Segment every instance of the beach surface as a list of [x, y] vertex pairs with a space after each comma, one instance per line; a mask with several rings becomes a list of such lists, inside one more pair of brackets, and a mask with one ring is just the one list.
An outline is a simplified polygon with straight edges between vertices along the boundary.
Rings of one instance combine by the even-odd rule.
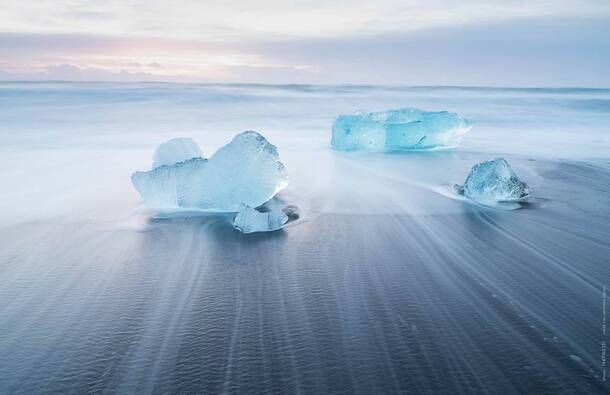
[[[3, 186], [0, 224], [0, 393], [295, 393], [607, 393], [610, 387], [603, 377], [604, 288], [610, 283], [610, 90], [574, 89], [521, 89], [138, 84], [84, 83], [0, 83], [0, 182]], [[231, 228], [231, 216], [162, 215], [147, 209], [128, 180], [132, 172], [149, 168], [155, 145], [174, 137], [193, 137], [208, 156], [242, 130], [258, 130], [277, 146], [291, 183], [276, 199], [299, 208], [300, 218], [279, 232], [244, 235]], [[458, 150], [429, 153], [345, 153], [329, 149], [332, 117], [361, 108], [372, 110], [406, 107], [455, 111], [476, 123]], [[532, 186], [531, 198], [517, 210], [502, 210], [478, 206], [456, 194], [452, 185], [463, 182], [473, 164], [500, 156], [506, 158], [520, 177]]]

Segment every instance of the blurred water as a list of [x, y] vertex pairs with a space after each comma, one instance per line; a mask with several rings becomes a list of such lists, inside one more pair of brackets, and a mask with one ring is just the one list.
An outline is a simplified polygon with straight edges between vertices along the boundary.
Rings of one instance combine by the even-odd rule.
[[[329, 126], [338, 114], [351, 112], [358, 109], [375, 110], [408, 106], [431, 110], [448, 110], [457, 112], [475, 121], [477, 125], [463, 145], [463, 149], [496, 153], [503, 152], [559, 158], [576, 158], [607, 157], [610, 140], [606, 129], [610, 118], [610, 89], [517, 89], [438, 87], [308, 86], [138, 84], [86, 83], [0, 83], [0, 105], [2, 109], [0, 129], [3, 147], [32, 149], [85, 147], [103, 149], [153, 147], [160, 141], [181, 133], [202, 138], [201, 144], [210, 151], [236, 132], [250, 129], [259, 130], [273, 137], [279, 144], [297, 141], [307, 147], [326, 147], [329, 139]], [[294, 148], [294, 144], [288, 144], [287, 149]]]
[[[435, 87], [305, 86], [58, 83], [0, 83], [0, 312], [0, 393], [62, 392], [185, 393], [249, 392], [360, 393], [423, 392], [447, 393], [602, 392], [609, 389], [601, 379], [601, 287], [610, 283], [610, 89], [504, 89]], [[193, 137], [208, 156], [242, 130], [258, 130], [278, 147], [292, 182], [279, 198], [300, 208], [302, 218], [278, 233], [244, 236], [232, 230], [229, 217], [160, 219], [145, 209], [128, 179], [132, 171], [149, 168], [155, 145], [174, 137]], [[455, 111], [477, 123], [458, 150], [432, 153], [378, 154], [334, 152], [329, 149], [330, 126], [335, 115], [360, 109], [375, 110], [405, 106]], [[504, 155], [522, 178], [532, 185], [534, 199], [525, 209], [508, 212], [480, 208], [451, 196], [451, 184], [462, 182], [474, 162]]]
[[[159, 143], [178, 136], [193, 137], [208, 156], [240, 131], [257, 129], [278, 147], [291, 176], [292, 187], [285, 192], [299, 195], [302, 205], [334, 212], [384, 212], [390, 206], [396, 207], [394, 189], [383, 177], [397, 178], [432, 189], [439, 185], [461, 182], [473, 163], [460, 157], [460, 153], [473, 152], [488, 158], [503, 155], [552, 160], [606, 160], [610, 155], [610, 89], [519, 89], [424, 87], [325, 86], [207, 85], [83, 83], [33, 83], [0, 83], [0, 145], [1, 183], [8, 190], [0, 204], [9, 222], [38, 219], [41, 215], [62, 217], [80, 207], [92, 215], [100, 212], [100, 201], [113, 212], [118, 208], [132, 208], [140, 200], [129, 183], [129, 174], [138, 169], [149, 169], [152, 151]], [[329, 150], [330, 126], [336, 115], [360, 109], [372, 110], [410, 106], [431, 110], [454, 110], [477, 123], [466, 137], [459, 151], [435, 155], [388, 156], [380, 155], [342, 155]], [[376, 199], [352, 206], [343, 195], [360, 192], [366, 196], [384, 195], [389, 201]], [[352, 166], [365, 164], [370, 171], [365, 183], [348, 176]], [[408, 204], [402, 211], [412, 212], [421, 205]], [[420, 160], [425, 162], [426, 171], [422, 173]], [[521, 172], [532, 173], [526, 166]], [[119, 219], [126, 213], [119, 210]]]

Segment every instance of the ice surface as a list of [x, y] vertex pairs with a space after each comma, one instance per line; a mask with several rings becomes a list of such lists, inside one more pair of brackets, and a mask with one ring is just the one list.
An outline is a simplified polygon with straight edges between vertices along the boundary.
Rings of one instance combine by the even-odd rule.
[[464, 195], [475, 201], [485, 204], [493, 204], [499, 202], [505, 202], [516, 201], [525, 197], [529, 194], [529, 189], [528, 185], [520, 180], [505, 159], [501, 158], [497, 158], [490, 161], [486, 161], [476, 164], [471, 170], [465, 181], [463, 189]]
[[171, 165], [191, 159], [196, 158], [203, 158], [203, 153], [194, 141], [189, 138], [175, 138], [159, 145], [154, 154], [152, 169], [166, 165]]
[[472, 128], [472, 123], [456, 114], [447, 111], [437, 112], [428, 112], [412, 108], [405, 108], [369, 113], [359, 113], [351, 115], [340, 115], [333, 124], [331, 143], [334, 149], [346, 151], [364, 150], [371, 151], [430, 150], [428, 149], [451, 148], [457, 146], [462, 138]]
[[[215, 212], [236, 212], [244, 205], [255, 207], [262, 205], [289, 184], [283, 166], [279, 159], [278, 149], [257, 132], [247, 131], [235, 136], [230, 143], [222, 147], [208, 160], [201, 158], [195, 158], [169, 165], [163, 165], [146, 172], [137, 172], [132, 175], [132, 183], [149, 207], [162, 210], [187, 209]], [[180, 158], [180, 154], [173, 157]]]
[[289, 218], [283, 211], [260, 212], [248, 206], [243, 206], [234, 219], [233, 226], [243, 233], [264, 232], [277, 230], [282, 228]]

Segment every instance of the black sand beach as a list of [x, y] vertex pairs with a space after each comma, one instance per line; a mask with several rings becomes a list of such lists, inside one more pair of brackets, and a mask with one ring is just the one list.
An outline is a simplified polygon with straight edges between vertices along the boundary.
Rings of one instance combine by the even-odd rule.
[[4, 392], [94, 392], [215, 393], [222, 392], [387, 393], [410, 392], [462, 393], [483, 392], [522, 393], [601, 393], [608, 389], [601, 380], [602, 288], [610, 277], [609, 214], [610, 170], [574, 162], [546, 166], [544, 188], [536, 192], [538, 204], [510, 212], [484, 208], [456, 200], [452, 204], [468, 206], [459, 214], [421, 215], [383, 215], [325, 214], [295, 222], [280, 233], [241, 235], [224, 219], [195, 217], [152, 220], [141, 230], [107, 230], [93, 223], [74, 221], [65, 224], [31, 223], [2, 229], [1, 346], [4, 355], [0, 367]]
[[[509, 105], [497, 91], [399, 91], [400, 95], [436, 108], [450, 107], [458, 94], [471, 104], [457, 109], [479, 122], [458, 151], [422, 154], [370, 154], [333, 152], [328, 147], [328, 117], [304, 119], [282, 134], [281, 127], [296, 118], [294, 106], [303, 105], [312, 112], [319, 97], [301, 93], [280, 94], [282, 105], [267, 92], [233, 94], [230, 103], [250, 101], [269, 110], [266, 117], [250, 118], [251, 106], [236, 115], [233, 104], [222, 103], [211, 109], [229, 118], [212, 120], [195, 133], [201, 115], [194, 92], [190, 109], [156, 114], [158, 100], [109, 102], [103, 97], [82, 103], [77, 100], [92, 87], [76, 86], [80, 92], [59, 96], [38, 86], [10, 108], [14, 121], [3, 123], [2, 185], [6, 186], [0, 212], [0, 392], [5, 393], [295, 393], [604, 393], [610, 389], [602, 377], [603, 288], [610, 283], [610, 162], [600, 154], [607, 138], [607, 112], [580, 110], [570, 127], [555, 129], [559, 110], [567, 123], [575, 110], [565, 104], [608, 92], [523, 92]], [[147, 165], [157, 140], [176, 135], [194, 136], [208, 153], [247, 123], [260, 126], [268, 118], [267, 135], [278, 147], [292, 182], [278, 199], [298, 206], [302, 216], [277, 233], [242, 235], [231, 227], [230, 218], [175, 215], [169, 219], [145, 209], [129, 182], [130, 173]], [[474, 205], [452, 192], [474, 163], [503, 155], [532, 189], [531, 199], [518, 210], [501, 210]], [[396, 92], [363, 91], [357, 94], [334, 93], [339, 108], [349, 102], [398, 102]], [[564, 139], [534, 147], [527, 142], [535, 128], [521, 130], [521, 121], [538, 117], [541, 137], [560, 129]], [[27, 108], [61, 106], [71, 109], [71, 130], [51, 110], [22, 118]], [[593, 159], [578, 157], [590, 144], [602, 146]], [[574, 124], [593, 125], [590, 135], [579, 134]], [[488, 99], [488, 112], [474, 109]], [[186, 104], [164, 97], [179, 108]], [[201, 94], [218, 95], [200, 86]], [[544, 94], [561, 98], [549, 102]]]

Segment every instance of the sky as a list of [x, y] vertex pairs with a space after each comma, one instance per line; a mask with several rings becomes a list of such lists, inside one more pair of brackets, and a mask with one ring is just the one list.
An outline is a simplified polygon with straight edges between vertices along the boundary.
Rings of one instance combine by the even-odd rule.
[[513, 86], [553, 86], [610, 87], [610, 0], [505, 0], [427, 0], [364, 1], [358, 0], [267, 1], [195, 0], [170, 1], [150, 0], [60, 0], [48, 1], [2, 0], [0, 14], [0, 80], [143, 81], [338, 84]]

